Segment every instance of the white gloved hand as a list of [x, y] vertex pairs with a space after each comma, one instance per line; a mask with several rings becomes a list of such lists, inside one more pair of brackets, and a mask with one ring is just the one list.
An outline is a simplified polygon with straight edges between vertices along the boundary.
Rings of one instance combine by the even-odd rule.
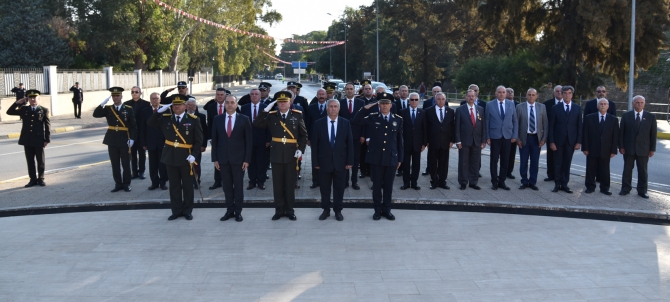
[[100, 105], [102, 107], [104, 107], [106, 103], [110, 100], [111, 96], [110, 96], [104, 100]]
[[191, 100], [195, 101], [197, 100], [193, 97], [191, 97], [186, 101], [191, 101]]
[[276, 100], [272, 102], [273, 103], [267, 104], [269, 105], [265, 107], [264, 112], [269, 112], [274, 106], [277, 101]]
[[302, 156], [302, 152], [300, 150], [296, 150], [296, 152], [294, 156], [296, 158], [300, 158]]
[[195, 161], [195, 157], [191, 155], [190, 155], [185, 159], [191, 164], [193, 164]]
[[131, 149], [134, 143], [134, 140], [130, 139], [128, 141], [128, 145]]
[[157, 113], [162, 113], [166, 111], [170, 108], [172, 104], [168, 104], [163, 106], [157, 110]]

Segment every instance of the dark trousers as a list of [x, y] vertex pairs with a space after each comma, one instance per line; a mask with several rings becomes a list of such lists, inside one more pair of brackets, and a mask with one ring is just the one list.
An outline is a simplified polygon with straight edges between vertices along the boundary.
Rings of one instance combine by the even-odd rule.
[[252, 146], [252, 154], [251, 161], [248, 167], [247, 172], [249, 180], [249, 185], [264, 185], [266, 179], [266, 175], [268, 166], [267, 159], [267, 149], [264, 145], [260, 146]]
[[273, 191], [274, 195], [275, 214], [286, 214], [284, 215], [294, 214], [295, 192], [295, 185], [297, 177], [296, 165], [295, 162], [283, 163], [272, 162]]
[[[202, 163], [201, 159], [202, 157], [202, 153], [199, 153], [195, 158], [195, 162], [199, 164], [195, 165], [195, 163], [192, 168], [194, 173], [193, 174], [192, 179], [194, 188], [196, 188], [200, 187], [201, 179]], [[217, 171], [215, 171], [215, 174], [217, 174]]]
[[458, 181], [460, 185], [476, 185], [478, 182], [478, 178], [479, 168], [481, 164], [481, 145], [474, 144], [469, 146], [463, 145], [461, 149], [458, 150], [459, 157], [458, 162]]
[[598, 178], [600, 182], [600, 191], [602, 192], [609, 191], [610, 187], [610, 157], [602, 158], [599, 156], [587, 156], [586, 161], [586, 171], [585, 184], [586, 188], [591, 190], [595, 190], [596, 186], [596, 178]]
[[555, 185], [568, 186], [571, 164], [574, 153], [574, 145], [568, 144], [567, 139], [561, 146], [557, 145], [557, 149], [554, 153], [554, 179]]
[[359, 158], [360, 165], [360, 174], [363, 175], [371, 175], [371, 166], [370, 164], [366, 162], [365, 157], [366, 159], [367, 148], [368, 150], [367, 142], [364, 143], [360, 145], [360, 160]]
[[[125, 185], [130, 185], [131, 182], [130, 159], [127, 146], [108, 146], [108, 152], [110, 160], [112, 167], [113, 176], [116, 186]], [[121, 172], [121, 167], [123, 170], [123, 178]]]
[[508, 165], [507, 170], [507, 174], [505, 175], [512, 174], [513, 172], [515, 163], [515, 159], [517, 151], [517, 144], [515, 143], [510, 143], [510, 149]]
[[214, 184], [222, 184], [221, 181], [221, 174], [219, 173], [213, 173], [214, 175]]
[[404, 151], [404, 156], [401, 167], [403, 171], [403, 184], [406, 185], [417, 186], [418, 177], [420, 172], [421, 151], [415, 151], [411, 148], [406, 148]]
[[134, 144], [131, 149], [131, 157], [130, 157], [132, 173], [134, 174], [143, 173], [145, 172], [146, 164], [146, 153], [144, 149], [138, 144]]
[[383, 212], [387, 213], [391, 211], [391, 206], [393, 186], [397, 166], [392, 166], [372, 165], [371, 163], [371, 176], [373, 183], [373, 196], [374, 212]]
[[[509, 160], [509, 153], [511, 149], [511, 139], [499, 138], [501, 139], [490, 139], [491, 143], [490, 148], [490, 172], [492, 185], [496, 186], [504, 184], [506, 179]], [[500, 163], [500, 168], [498, 172], [498, 162]]]
[[[352, 185], [357, 184], [358, 180], [358, 176], [360, 160], [361, 156], [361, 145], [358, 141], [354, 141], [354, 164], [352, 168], [348, 170], [346, 170], [346, 177], [345, 184], [350, 178]], [[349, 177], [349, 174], [351, 174], [351, 177]]]
[[[319, 180], [320, 175], [319, 170], [312, 167], [312, 185], [317, 186], [321, 185], [320, 184], [320, 178]], [[316, 156], [318, 155], [313, 152], [312, 151], [312, 156]]]
[[[536, 185], [537, 183], [537, 178], [539, 170], [539, 158], [541, 150], [539, 146], [539, 140], [537, 135], [532, 135], [528, 134], [527, 137], [526, 144], [522, 147], [519, 148], [520, 158], [520, 166], [519, 170], [521, 178], [521, 183], [525, 185], [527, 184]], [[528, 162], [530, 159], [530, 168], [528, 166]], [[528, 173], [530, 169], [530, 176]]]
[[447, 174], [448, 176], [449, 149], [447, 145], [443, 148], [433, 148], [429, 149], [427, 161], [431, 178], [431, 183], [437, 186], [441, 185], [446, 184]]
[[554, 153], [555, 152], [550, 149], [549, 144], [546, 144], [546, 160], [547, 174], [547, 178], [553, 180], [555, 176], [554, 167]]
[[188, 164], [178, 166], [166, 165], [166, 169], [168, 174], [171, 208], [173, 215], [191, 214], [194, 206], [194, 189], [192, 183], [191, 169]]
[[[44, 147], [40, 147], [24, 146], [24, 151], [26, 159], [28, 170], [28, 174], [31, 180], [44, 179], [45, 163]], [[35, 163], [35, 162], [37, 162], [37, 167]]]
[[226, 163], [224, 164], [220, 164], [220, 172], [222, 181], [222, 185], [226, 201], [227, 212], [238, 214], [241, 214], [244, 197], [243, 188], [244, 170], [242, 170], [242, 164], [234, 164]]
[[153, 186], [157, 186], [165, 184], [167, 181], [167, 171], [165, 165], [161, 162], [161, 158], [162, 152], [163, 147], [162, 146], [158, 148], [153, 150], [148, 150], [149, 172], [150, 177]]
[[[321, 205], [322, 209], [328, 210], [332, 207], [335, 213], [340, 213], [343, 207], [344, 186], [346, 181], [346, 170], [339, 171], [335, 170], [329, 172], [325, 172], [320, 169], [317, 169], [320, 181]], [[331, 184], [332, 186], [333, 197], [332, 204], [330, 199], [331, 193]]]
[[81, 105], [82, 105], [80, 101], [73, 101], [74, 111], [74, 116], [77, 118], [81, 118]]
[[627, 192], [631, 191], [632, 185], [632, 175], [634, 166], [636, 166], [638, 171], [637, 188], [638, 194], [647, 193], [648, 179], [648, 166], [649, 156], [644, 156], [630, 155], [624, 154], [624, 168], [622, 176], [622, 191]]

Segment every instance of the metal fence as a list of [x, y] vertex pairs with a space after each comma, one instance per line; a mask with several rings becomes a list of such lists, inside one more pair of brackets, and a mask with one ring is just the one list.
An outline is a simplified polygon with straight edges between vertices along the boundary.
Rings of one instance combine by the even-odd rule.
[[91, 91], [106, 90], [106, 76], [103, 71], [85, 70], [59, 70], [57, 76], [58, 86], [58, 93], [67, 93], [74, 84], [75, 82], [79, 82], [80, 86], [86, 91]]
[[44, 70], [41, 68], [32, 68], [28, 69], [2, 69], [0, 72], [2, 76], [0, 83], [0, 94], [3, 96], [11, 96], [15, 94], [10, 91], [14, 88], [19, 86], [19, 83], [23, 83], [26, 90], [31, 89], [37, 89], [44, 93], [48, 93], [44, 79]]

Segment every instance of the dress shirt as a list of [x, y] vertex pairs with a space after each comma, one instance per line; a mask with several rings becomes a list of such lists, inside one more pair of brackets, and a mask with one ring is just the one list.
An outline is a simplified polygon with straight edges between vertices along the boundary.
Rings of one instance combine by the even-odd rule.
[[183, 113], [179, 115], [175, 114], [175, 119], [177, 122], [177, 118], [178, 116], [178, 121], [181, 123], [183, 121], [183, 117], [185, 113], [184, 111]]
[[440, 114], [440, 109], [442, 109], [442, 115], [445, 116], [446, 116], [446, 106], [445, 106], [441, 108], [437, 106], [434, 107], [436, 108], [435, 110], [438, 120], [438, 121], [442, 122], [442, 116]]
[[250, 117], [252, 124], [255, 119], [254, 116], [254, 112], [256, 112], [256, 115], [260, 112], [259, 107], [259, 106], [261, 103], [260, 102], [257, 104], [251, 103], [251, 117]]
[[401, 103], [401, 107], [403, 107], [399, 109], [409, 108], [408, 107], [408, 103], [409, 103], [408, 99], [400, 99]]
[[223, 103], [221, 104], [220, 105], [217, 101], [217, 106], [216, 111], [218, 116], [219, 112], [223, 112], [221, 113], [224, 114], [226, 113], [225, 107]]
[[230, 132], [231, 130], [231, 133], [234, 128], [235, 123], [236, 119], [236, 113], [234, 113], [231, 115], [226, 112], [223, 113], [226, 115], [225, 126], [225, 130], [228, 131], [227, 127], [229, 118], [231, 121], [231, 127]]
[[[568, 104], [566, 104], [564, 101], [562, 105], [563, 109], [564, 110], [567, 112], [569, 112], [571, 109], [572, 101]], [[568, 107], [567, 110], [566, 110], [565, 106], [567, 105]]]
[[600, 122], [602, 119], [604, 122], [607, 118], [607, 113], [603, 114], [602, 113], [598, 112], [599, 116], [598, 121]]
[[[538, 119], [537, 112], [537, 108], [536, 104], [538, 103], [531, 104], [527, 102], [527, 114], [528, 128], [527, 133], [530, 134], [535, 134], [537, 133], [538, 125], [537, 123]], [[530, 131], [530, 122], [531, 106], [533, 109], [533, 114], [535, 115], [534, 119], [535, 123], [535, 128], [534, 126], [535, 131], [533, 132]]]
[[507, 113], [505, 111], [505, 100], [500, 100], [496, 99], [496, 105], [500, 110], [500, 102], [504, 103], [502, 105], [502, 114], [503, 114]]
[[[331, 139], [333, 135], [333, 134], [331, 131], [331, 125], [333, 125], [332, 121], [334, 121], [330, 118], [328, 118], [328, 127], [329, 141], [329, 143]], [[338, 122], [338, 118], [335, 118], [335, 124], [334, 122], [335, 132], [335, 137], [337, 137], [337, 133]]]

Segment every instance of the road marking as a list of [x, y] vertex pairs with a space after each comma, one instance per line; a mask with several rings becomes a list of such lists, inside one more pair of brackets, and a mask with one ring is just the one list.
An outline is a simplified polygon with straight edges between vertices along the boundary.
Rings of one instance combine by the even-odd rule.
[[[104, 161], [88, 164], [76, 166], [67, 167], [50, 170], [44, 171], [45, 175], [50, 174], [73, 170], [87, 167], [99, 165], [103, 164], [108, 163], [111, 161], [107, 160], [105, 161]], [[18, 180], [24, 179], [28, 179], [30, 177], [27, 175], [19, 177], [18, 177], [6, 180], [0, 181], [0, 184], [11, 182]]]
[[[45, 148], [46, 149], [52, 149], [65, 147], [72, 146], [76, 145], [102, 141], [102, 139], [98, 139], [89, 141], [82, 142], [69, 144], [63, 145], [54, 146]], [[25, 152], [23, 151], [19, 151], [15, 152], [0, 154], [0, 156], [18, 154], [22, 154]]]

